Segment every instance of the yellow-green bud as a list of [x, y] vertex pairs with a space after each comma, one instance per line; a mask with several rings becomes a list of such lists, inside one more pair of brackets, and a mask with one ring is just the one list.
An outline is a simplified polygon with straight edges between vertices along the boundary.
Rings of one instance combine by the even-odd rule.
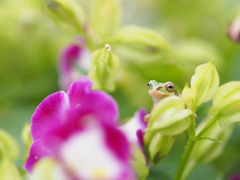
[[83, 32], [85, 20], [85, 13], [80, 5], [74, 0], [41, 0], [43, 4], [43, 9], [46, 14], [63, 30], [69, 33], [79, 33]]
[[102, 38], [108, 37], [112, 35], [112, 34], [116, 32], [119, 26], [121, 17], [121, 9], [118, 0], [94, 0], [91, 2], [90, 11], [90, 16], [89, 25], [92, 31], [93, 31], [92, 36], [97, 35]]
[[16, 166], [15, 167], [14, 163], [9, 160], [6, 156], [2, 156], [1, 160], [0, 161], [1, 162], [0, 165], [0, 179], [3, 180], [20, 180], [21, 178]]
[[114, 44], [114, 51], [123, 59], [137, 62], [152, 61], [159, 60], [163, 53], [170, 50], [170, 49], [167, 43], [166, 43], [164, 39], [159, 33], [146, 28], [143, 28], [135, 26], [125, 26], [118, 31], [112, 40], [112, 44]]
[[0, 130], [0, 154], [2, 154], [2, 155], [7, 157], [11, 160], [16, 160], [18, 158], [19, 152], [19, 148], [16, 141], [15, 140], [12, 136], [5, 131], [1, 129]]
[[219, 85], [219, 76], [217, 71], [212, 60], [208, 63], [200, 65], [196, 68], [195, 73], [192, 78], [191, 81], [191, 91], [194, 102], [195, 102], [193, 111], [194, 110], [195, 111], [197, 107], [203, 103], [208, 101], [211, 100]]
[[221, 126], [226, 124], [231, 121], [239, 121], [240, 119], [240, 110], [239, 112], [240, 106], [240, 82], [236, 81], [234, 82], [230, 82], [223, 85], [219, 87], [215, 94], [213, 98], [213, 106], [209, 111], [209, 115], [213, 116], [217, 116], [219, 118], [219, 122]]
[[131, 145], [131, 154], [132, 158], [131, 163], [132, 166], [136, 172], [138, 176], [138, 179], [141, 180], [145, 180], [148, 175], [149, 171], [148, 167], [146, 166], [147, 164], [145, 156], [142, 151], [143, 150], [140, 150], [137, 146], [133, 145]]
[[47, 180], [60, 179], [58, 178], [64, 179], [68, 179], [64, 173], [63, 168], [62, 170], [58, 163], [54, 158], [46, 157], [44, 157], [39, 160], [33, 168], [32, 176], [32, 179], [37, 180]]
[[145, 151], [152, 165], [154, 165], [164, 159], [164, 158], [169, 152], [170, 151], [175, 140], [175, 136], [170, 136], [164, 135], [158, 132], [146, 132], [146, 133], [144, 136], [144, 145]]
[[181, 98], [182, 98], [185, 103], [187, 109], [190, 109], [194, 111], [194, 101], [191, 90], [188, 86], [188, 84], [186, 84], [182, 92]]
[[109, 92], [115, 90], [115, 80], [118, 68], [119, 68], [119, 61], [118, 57], [110, 52], [110, 48], [111, 49], [109, 45], [106, 45], [104, 49], [94, 51], [92, 55], [92, 67], [90, 73], [89, 71], [89, 76], [94, 82], [94, 86], [92, 88], [105, 90]]
[[169, 135], [171, 136], [176, 135], [184, 131], [189, 127], [191, 123], [191, 119], [190, 117], [193, 113], [190, 109], [185, 109], [185, 105], [182, 99], [181, 99], [177, 97], [167, 97], [158, 103], [157, 105], [153, 110], [151, 114], [151, 118], [147, 128], [147, 131], [155, 131], [159, 132], [164, 135]]
[[24, 156], [24, 160], [26, 160], [28, 157], [29, 150], [32, 143], [32, 139], [30, 133], [30, 124], [28, 123], [26, 123], [23, 128], [22, 130], [22, 134], [21, 134], [23, 142], [25, 147], [24, 152], [25, 150], [24, 154], [25, 152]]

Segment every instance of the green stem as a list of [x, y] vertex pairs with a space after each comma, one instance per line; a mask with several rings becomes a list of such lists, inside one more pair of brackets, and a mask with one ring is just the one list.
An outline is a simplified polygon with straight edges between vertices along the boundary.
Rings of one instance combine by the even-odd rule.
[[194, 131], [192, 125], [191, 126], [189, 130], [189, 134], [190, 136], [185, 150], [181, 158], [174, 180], [181, 180], [186, 178], [185, 167], [186, 169], [187, 164], [193, 148], [195, 144], [197, 141], [197, 139], [201, 138], [204, 133], [210, 128], [211, 128], [213, 124], [217, 121], [218, 117], [216, 116], [215, 116], [211, 118], [211, 119], [208, 123], [198, 134], [195, 138], [191, 137], [191, 134], [193, 137], [193, 132], [191, 131]]
[[186, 148], [181, 158], [180, 163], [177, 170], [176, 175], [174, 179], [175, 180], [181, 180], [184, 172], [185, 167], [188, 161], [189, 157], [196, 142], [196, 141], [190, 138], [189, 138]]
[[196, 165], [196, 164], [195, 160], [191, 159], [189, 159], [187, 164], [186, 165], [184, 169], [184, 171], [182, 175], [182, 179], [187, 179], [187, 178], [195, 167]]
[[218, 117], [216, 116], [212, 117], [211, 119], [205, 127], [198, 133], [197, 138], [200, 138], [208, 129], [212, 127], [213, 124], [217, 121]]

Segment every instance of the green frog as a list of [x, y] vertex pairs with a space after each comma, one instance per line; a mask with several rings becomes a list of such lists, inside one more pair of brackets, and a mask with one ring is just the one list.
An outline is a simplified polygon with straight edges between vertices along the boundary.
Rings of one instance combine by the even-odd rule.
[[[149, 89], [148, 94], [152, 97], [154, 104], [152, 109], [154, 109], [154, 108], [160, 101], [166, 97], [173, 96], [179, 96], [179, 95], [175, 88], [173, 83], [172, 82], [160, 83], [156, 82], [158, 81], [152, 80], [147, 84], [147, 85]], [[147, 114], [146, 116], [145, 114], [144, 120], [147, 122], [149, 122], [151, 115], [152, 114]]]

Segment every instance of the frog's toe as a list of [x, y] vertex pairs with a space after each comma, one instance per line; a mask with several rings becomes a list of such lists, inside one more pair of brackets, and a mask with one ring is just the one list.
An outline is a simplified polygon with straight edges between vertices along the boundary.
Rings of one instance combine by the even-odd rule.
[[148, 114], [144, 116], [144, 120], [145, 122], [149, 122], [151, 115], [152, 114]]

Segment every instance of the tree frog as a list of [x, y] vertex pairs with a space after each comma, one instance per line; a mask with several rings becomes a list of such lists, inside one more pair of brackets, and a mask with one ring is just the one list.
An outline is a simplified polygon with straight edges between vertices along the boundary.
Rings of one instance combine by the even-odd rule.
[[[173, 83], [172, 82], [160, 83], [156, 82], [158, 81], [152, 80], [147, 84], [147, 85], [149, 89], [148, 93], [152, 98], [154, 102], [152, 110], [160, 101], [166, 97], [171, 96], [179, 96], [178, 92], [176, 91]], [[150, 120], [151, 114], [147, 114], [144, 118], [145, 121], [148, 122]]]

